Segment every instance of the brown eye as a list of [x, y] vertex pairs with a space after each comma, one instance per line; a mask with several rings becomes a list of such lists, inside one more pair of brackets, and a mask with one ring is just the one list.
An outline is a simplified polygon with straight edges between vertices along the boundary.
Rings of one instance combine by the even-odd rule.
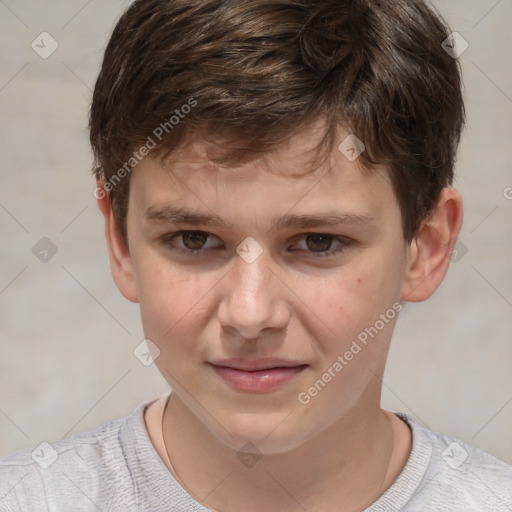
[[208, 237], [207, 233], [193, 232], [185, 232], [178, 236], [182, 236], [183, 243], [186, 248], [190, 250], [198, 250], [202, 248]]
[[306, 238], [306, 244], [308, 248], [314, 252], [324, 252], [330, 249], [332, 244], [333, 238], [332, 236], [319, 234], [312, 235], [308, 235]]
[[162, 237], [162, 242], [167, 249], [179, 253], [190, 256], [197, 256], [204, 255], [210, 250], [221, 248], [216, 237], [206, 232], [198, 231], [187, 231], [183, 230], [173, 234]]
[[301, 253], [306, 253], [306, 255], [315, 258], [323, 258], [336, 256], [342, 253], [352, 245], [351, 239], [343, 236], [338, 236], [327, 234], [317, 233], [301, 234], [301, 240], [298, 246]]

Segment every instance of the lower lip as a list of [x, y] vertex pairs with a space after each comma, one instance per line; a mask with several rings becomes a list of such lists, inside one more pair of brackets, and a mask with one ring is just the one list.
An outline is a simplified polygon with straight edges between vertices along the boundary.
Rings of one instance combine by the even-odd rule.
[[235, 369], [227, 367], [212, 365], [216, 373], [221, 377], [230, 385], [239, 391], [259, 393], [271, 391], [279, 387], [290, 380], [296, 375], [306, 368], [307, 365], [292, 367], [283, 367], [254, 371], [247, 371]]

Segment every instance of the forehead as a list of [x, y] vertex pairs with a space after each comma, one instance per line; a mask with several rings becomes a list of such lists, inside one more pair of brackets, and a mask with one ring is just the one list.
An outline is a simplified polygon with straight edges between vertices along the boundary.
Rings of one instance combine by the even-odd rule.
[[[205, 131], [193, 132], [187, 132], [180, 146], [171, 153], [165, 160], [160, 162], [163, 168], [173, 170], [180, 166], [193, 167], [198, 171], [206, 171], [209, 175], [218, 173], [223, 174], [228, 178], [248, 172], [256, 166], [269, 172], [293, 178], [299, 178], [309, 174], [322, 171], [326, 147], [324, 137], [326, 128], [324, 119], [319, 119], [309, 124], [283, 142], [276, 143], [268, 147], [268, 152], [257, 152], [249, 148], [244, 148], [243, 143], [236, 141], [227, 142]], [[226, 156], [231, 157], [234, 149], [241, 156], [241, 163], [229, 164]]]
[[[130, 203], [148, 217], [159, 218], [159, 212], [166, 208], [168, 217], [177, 206], [216, 217], [219, 225], [222, 219], [231, 225], [241, 215], [248, 215], [263, 222], [263, 218], [274, 219], [281, 217], [292, 210], [297, 214], [305, 214], [313, 212], [332, 213], [336, 210], [344, 212], [345, 218], [360, 219], [378, 217], [382, 211], [391, 206], [398, 208], [386, 168], [377, 166], [369, 171], [364, 170], [358, 159], [351, 161], [337, 147], [325, 158], [319, 158], [319, 146], [323, 133], [316, 125], [293, 136], [274, 151], [236, 167], [226, 167], [212, 162], [211, 156], [217, 148], [203, 139], [197, 138], [188, 141], [162, 163], [147, 157], [136, 167], [131, 177]], [[340, 133], [340, 141], [346, 140], [347, 134]]]

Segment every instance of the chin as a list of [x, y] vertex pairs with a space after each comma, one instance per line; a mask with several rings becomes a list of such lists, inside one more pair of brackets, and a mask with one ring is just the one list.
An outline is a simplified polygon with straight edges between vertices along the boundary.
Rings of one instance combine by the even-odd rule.
[[283, 413], [282, 411], [269, 413], [238, 413], [226, 414], [221, 428], [215, 423], [210, 425], [215, 436], [225, 444], [235, 451], [244, 451], [255, 454], [268, 455], [286, 453], [304, 444], [313, 434], [308, 435], [304, 430], [305, 425], [303, 421], [299, 425], [289, 412]]

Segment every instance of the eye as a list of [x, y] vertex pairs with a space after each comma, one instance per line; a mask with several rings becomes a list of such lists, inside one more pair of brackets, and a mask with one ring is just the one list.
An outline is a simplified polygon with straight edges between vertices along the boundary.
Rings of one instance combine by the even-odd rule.
[[[337, 254], [343, 251], [346, 247], [350, 245], [350, 241], [344, 237], [341, 237], [332, 235], [316, 233], [312, 233], [308, 234], [302, 235], [305, 242], [305, 250], [315, 256], [312, 257], [329, 257]], [[334, 241], [338, 247], [334, 250], [330, 250]]]
[[[180, 231], [172, 235], [164, 237], [163, 242], [170, 250], [181, 252], [185, 254], [190, 254], [195, 255], [200, 253], [207, 249], [213, 248], [205, 246], [207, 240], [213, 236], [203, 231]], [[176, 246], [175, 240], [181, 240], [183, 247]]]

